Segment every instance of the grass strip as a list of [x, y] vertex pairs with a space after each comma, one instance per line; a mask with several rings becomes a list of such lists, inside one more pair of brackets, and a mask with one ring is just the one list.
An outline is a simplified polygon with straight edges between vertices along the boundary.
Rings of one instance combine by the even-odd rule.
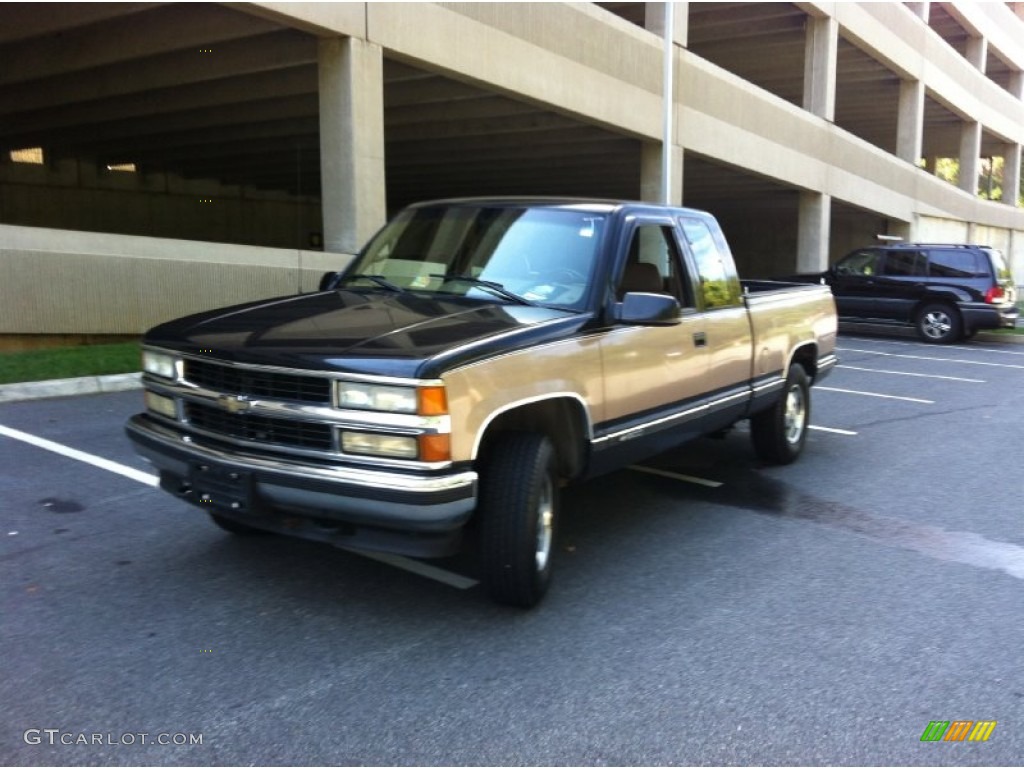
[[0, 353], [0, 384], [136, 372], [140, 370], [140, 350], [138, 342], [125, 342], [113, 344], [85, 345]]

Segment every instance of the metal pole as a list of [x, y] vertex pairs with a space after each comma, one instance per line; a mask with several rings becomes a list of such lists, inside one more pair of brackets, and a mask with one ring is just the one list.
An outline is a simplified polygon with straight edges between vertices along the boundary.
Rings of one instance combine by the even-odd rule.
[[671, 184], [672, 166], [674, 93], [673, 82], [674, 67], [673, 44], [674, 12], [674, 2], [666, 2], [664, 18], [663, 95], [663, 141], [662, 164], [661, 190], [662, 204], [671, 205]]

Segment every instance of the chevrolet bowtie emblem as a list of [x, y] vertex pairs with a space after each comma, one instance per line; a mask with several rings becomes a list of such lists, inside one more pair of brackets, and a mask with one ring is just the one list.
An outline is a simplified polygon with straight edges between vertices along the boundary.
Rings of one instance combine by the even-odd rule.
[[220, 395], [217, 399], [218, 405], [233, 414], [244, 412], [250, 408], [250, 404], [244, 396], [240, 395]]

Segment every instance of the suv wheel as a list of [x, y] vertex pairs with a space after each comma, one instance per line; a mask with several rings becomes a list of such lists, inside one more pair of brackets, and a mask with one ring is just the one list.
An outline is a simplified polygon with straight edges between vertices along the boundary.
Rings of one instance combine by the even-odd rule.
[[919, 336], [924, 342], [943, 344], [952, 342], [960, 338], [962, 324], [958, 313], [948, 305], [942, 304], [931, 304], [925, 306], [919, 311], [916, 321], [916, 329]]
[[555, 452], [549, 439], [541, 434], [511, 432], [501, 436], [490, 448], [480, 479], [480, 553], [482, 580], [491, 597], [498, 602], [528, 608], [538, 603], [547, 590], [551, 578], [554, 536], [559, 497], [555, 468]]

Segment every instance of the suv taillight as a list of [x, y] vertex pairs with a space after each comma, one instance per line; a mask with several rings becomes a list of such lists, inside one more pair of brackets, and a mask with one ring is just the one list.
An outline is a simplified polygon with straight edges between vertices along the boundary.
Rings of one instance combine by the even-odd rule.
[[989, 288], [985, 295], [985, 302], [991, 304], [1006, 298], [1006, 292], [1002, 286], [994, 286]]

